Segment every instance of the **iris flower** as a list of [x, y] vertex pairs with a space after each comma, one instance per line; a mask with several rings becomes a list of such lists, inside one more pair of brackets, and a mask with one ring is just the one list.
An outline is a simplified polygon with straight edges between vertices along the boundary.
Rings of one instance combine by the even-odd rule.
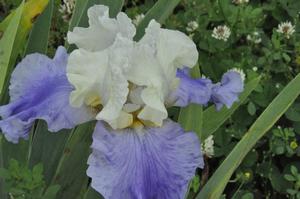
[[195, 43], [182, 32], [161, 28], [159, 24], [153, 20], [149, 23], [143, 38], [138, 42], [132, 41], [135, 34], [135, 27], [125, 13], [119, 13], [116, 18], [110, 18], [108, 7], [100, 5], [95, 5], [88, 10], [89, 24], [87, 28], [75, 27], [73, 31], [68, 33], [68, 42], [79, 47], [68, 55], [64, 47], [59, 47], [53, 60], [41, 54], [32, 54], [25, 57], [16, 67], [12, 75], [9, 88], [10, 94], [10, 104], [0, 107], [0, 114], [2, 118], [0, 126], [7, 140], [17, 143], [20, 138], [27, 139], [31, 127], [35, 119], [42, 119], [46, 121], [50, 131], [57, 131], [64, 128], [72, 128], [79, 124], [95, 119], [97, 123], [93, 135], [92, 152], [88, 160], [88, 166], [87, 174], [92, 180], [90, 185], [107, 199], [180, 199], [184, 197], [189, 182], [194, 175], [196, 168], [203, 168], [204, 164], [200, 143], [196, 134], [192, 132], [185, 132], [180, 125], [168, 118], [167, 108], [174, 106], [184, 107], [191, 103], [205, 105], [211, 101], [216, 104], [218, 109], [224, 105], [230, 107], [238, 98], [243, 89], [243, 80], [241, 74], [237, 71], [231, 70], [224, 74], [221, 82], [214, 84], [207, 78], [192, 79], [189, 74], [190, 69], [195, 65], [198, 59], [198, 54]]

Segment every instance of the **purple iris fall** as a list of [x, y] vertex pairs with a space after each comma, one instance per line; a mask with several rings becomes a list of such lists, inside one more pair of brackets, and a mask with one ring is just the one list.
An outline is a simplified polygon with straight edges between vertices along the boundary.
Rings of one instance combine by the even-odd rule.
[[223, 105], [229, 108], [238, 99], [238, 95], [243, 91], [243, 78], [239, 72], [231, 70], [224, 74], [220, 83], [214, 84], [207, 78], [192, 79], [189, 75], [189, 69], [196, 64], [198, 57], [196, 46], [190, 38], [179, 31], [164, 29], [154, 20], [149, 23], [144, 37], [138, 42], [133, 41], [135, 30], [134, 26], [125, 13], [119, 13], [116, 18], [108, 18], [108, 7], [97, 5], [90, 8], [88, 12], [90, 26], [86, 28], [76, 27], [73, 31], [68, 33], [68, 42], [74, 44], [79, 48], [68, 55], [63, 47], [59, 47], [53, 60], [41, 54], [34, 54], [26, 56], [16, 67], [12, 75], [10, 85], [10, 104], [0, 107], [1, 122], [0, 127], [7, 140], [17, 143], [20, 138], [27, 138], [33, 122], [38, 119], [46, 120], [50, 131], [57, 131], [64, 128], [72, 128], [77, 125], [94, 119], [98, 120], [93, 134], [92, 153], [89, 158], [87, 174], [92, 180], [90, 185], [107, 199], [180, 199], [184, 198], [189, 182], [195, 174], [196, 168], [203, 168], [204, 164], [199, 140], [196, 134], [192, 132], [186, 132], [175, 122], [168, 118], [167, 108], [173, 106], [184, 107], [191, 103], [206, 105], [210, 102], [214, 102], [219, 110]]
[[85, 109], [74, 108], [70, 106], [68, 97], [73, 88], [71, 84], [68, 81], [66, 75], [66, 67], [68, 55], [66, 51], [63, 47], [59, 47], [53, 60], [41, 54], [32, 54], [25, 57], [16, 67], [11, 76], [9, 91], [10, 99], [10, 103], [0, 107], [0, 114], [2, 118], [0, 122], [0, 127], [7, 140], [17, 144], [19, 138], [28, 139], [30, 129], [36, 119], [42, 119], [46, 121], [50, 131], [57, 131], [64, 128], [72, 128], [76, 125], [92, 119], [92, 115]]

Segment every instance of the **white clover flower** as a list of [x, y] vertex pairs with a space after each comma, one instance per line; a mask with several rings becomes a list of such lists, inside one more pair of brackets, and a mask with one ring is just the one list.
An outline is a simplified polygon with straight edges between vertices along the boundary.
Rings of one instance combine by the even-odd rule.
[[205, 139], [204, 143], [201, 144], [201, 147], [202, 151], [206, 156], [210, 158], [214, 156], [214, 144], [213, 135], [210, 135], [209, 137]]
[[70, 19], [72, 14], [75, 7], [75, 0], [63, 0], [63, 4], [60, 5], [59, 12], [62, 13], [62, 17], [64, 20], [64, 21], [68, 22]]
[[143, 14], [139, 14], [137, 15], [136, 15], [134, 19], [133, 18], [132, 23], [136, 26], [144, 19], [145, 15]]
[[247, 36], [247, 40], [254, 43], [254, 44], [258, 44], [262, 42], [262, 40], [260, 36], [260, 33], [256, 31], [251, 34], [248, 34]]
[[278, 124], [277, 129], [281, 129], [283, 128], [279, 125]]
[[249, 0], [232, 0], [232, 3], [237, 4], [237, 5], [249, 3]]
[[258, 69], [257, 67], [253, 67], [252, 70], [256, 72]]
[[247, 40], [250, 41], [252, 40], [252, 38], [250, 34], [247, 35]]
[[230, 71], [234, 71], [239, 73], [243, 81], [244, 81], [246, 76], [243, 70], [239, 68], [235, 68], [228, 70]]
[[231, 35], [231, 31], [230, 28], [225, 25], [221, 26], [222, 25], [215, 27], [213, 30], [212, 37], [216, 39], [225, 41], [226, 42], [230, 36]]
[[195, 21], [190, 21], [187, 25], [186, 30], [189, 32], [194, 32], [199, 26], [199, 24]]
[[279, 33], [284, 34], [284, 36], [288, 39], [292, 36], [295, 31], [295, 27], [294, 24], [293, 26], [291, 22], [287, 21], [285, 22], [283, 22], [279, 24], [277, 30], [275, 30]]

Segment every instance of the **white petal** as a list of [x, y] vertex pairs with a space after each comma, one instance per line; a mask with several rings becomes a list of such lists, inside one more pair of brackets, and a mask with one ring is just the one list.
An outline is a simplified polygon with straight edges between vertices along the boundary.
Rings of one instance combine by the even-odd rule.
[[103, 84], [105, 87], [106, 91], [104, 94], [103, 99], [106, 103], [102, 111], [97, 115], [96, 119], [103, 120], [108, 122], [116, 119], [119, 115], [121, 110], [127, 99], [128, 91], [129, 93], [127, 78], [125, 75], [126, 71], [130, 68], [131, 53], [133, 46], [133, 41], [127, 39], [122, 37], [118, 34], [115, 42], [109, 50], [109, 73], [105, 75], [105, 78]]
[[133, 116], [130, 114], [123, 111], [121, 111], [119, 115], [116, 119], [110, 120], [106, 120], [106, 122], [110, 124], [110, 126], [114, 129], [122, 129], [130, 126], [133, 122]]
[[160, 40], [158, 43], [158, 50], [157, 54], [159, 58], [160, 62], [163, 66], [166, 66], [170, 64], [177, 68], [182, 68], [183, 66], [192, 67], [195, 65], [198, 59], [198, 53], [196, 47], [194, 43], [189, 37], [178, 31], [168, 30], [163, 30], [161, 34]]
[[68, 62], [67, 71], [67, 75], [69, 82], [76, 88], [72, 92], [70, 97], [70, 101], [71, 105], [78, 107], [82, 106], [85, 101], [89, 101], [91, 97], [101, 97], [101, 89], [106, 73], [108, 69], [108, 55], [107, 51], [97, 52], [89, 52], [85, 50], [81, 49], [79, 50], [75, 50], [71, 53]]
[[105, 90], [102, 95], [104, 99], [103, 98], [104, 102], [105, 105], [102, 110], [96, 117], [97, 120], [103, 120], [108, 122], [115, 119], [119, 116], [120, 113], [124, 103], [126, 102], [128, 93], [129, 92], [127, 79], [124, 76], [121, 72], [115, 73], [110, 71], [110, 73], [106, 75], [103, 85], [105, 85]]
[[[181, 68], [185, 66], [192, 67], [196, 64], [198, 57], [196, 46], [190, 38], [181, 32], [172, 30], [162, 29], [158, 23], [152, 20], [146, 30], [146, 34], [136, 46], [134, 53], [134, 59], [129, 73], [128, 71], [128, 79], [135, 84], [144, 88], [141, 95], [142, 100], [146, 106], [137, 117], [144, 120], [148, 120], [159, 126], [161, 125], [163, 120], [167, 118], [167, 112], [164, 104], [168, 95], [178, 87], [178, 80], [176, 77], [177, 68]], [[137, 99], [135, 95], [131, 95]]]
[[109, 18], [109, 11], [108, 7], [101, 5], [96, 5], [88, 9], [89, 24], [88, 28], [75, 27], [73, 32], [69, 32], [67, 37], [70, 44], [76, 44], [78, 48], [82, 48], [91, 51], [99, 51], [105, 49], [113, 44], [117, 34], [120, 33], [123, 37], [132, 38], [135, 34], [135, 28], [131, 21], [125, 13], [119, 13], [117, 18]]
[[124, 104], [123, 109], [125, 111], [128, 113], [131, 113], [136, 111], [141, 108], [141, 106], [136, 104], [128, 103], [126, 104]]
[[144, 103], [141, 97], [141, 94], [144, 88], [139, 86], [138, 87], [134, 86], [136, 87], [131, 86], [133, 87], [130, 89], [129, 98], [130, 102], [135, 103], [133, 104], [144, 105]]
[[142, 93], [142, 98], [146, 105], [142, 111], [138, 114], [138, 118], [139, 118], [145, 121], [150, 121], [154, 123], [155, 125], [160, 126], [162, 125], [164, 119], [166, 119], [168, 115], [167, 111], [164, 105], [163, 96], [159, 95], [162, 94], [154, 88], [149, 87], [145, 89], [144, 89]]
[[[129, 66], [129, 62], [132, 48], [133, 48], [133, 41], [127, 39], [122, 37], [118, 33], [118, 35], [114, 44], [106, 50], [97, 52], [90, 52], [82, 49], [73, 51], [70, 56], [67, 71], [67, 75], [70, 82], [74, 85], [75, 89], [70, 96], [71, 104], [75, 106], [81, 106], [85, 103], [93, 107], [94, 101], [99, 102], [103, 105], [103, 109], [97, 114], [96, 119], [108, 122], [113, 128], [123, 126], [129, 122], [131, 117], [121, 112], [124, 105], [127, 99], [128, 91], [129, 93], [127, 80], [125, 73]], [[120, 114], [123, 114], [122, 118], [123, 118], [125, 122], [119, 120]]]
[[117, 23], [119, 31], [123, 37], [124, 37], [132, 39], [136, 33], [136, 29], [132, 22], [132, 20], [123, 12], [119, 12], [117, 16]]

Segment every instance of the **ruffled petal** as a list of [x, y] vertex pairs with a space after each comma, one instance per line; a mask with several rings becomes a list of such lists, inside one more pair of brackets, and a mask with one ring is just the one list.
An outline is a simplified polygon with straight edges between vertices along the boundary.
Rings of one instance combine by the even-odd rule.
[[[133, 41], [123, 37], [118, 34], [114, 43], [108, 48], [106, 50], [94, 52], [87, 51], [83, 49], [79, 49], [72, 52], [70, 56], [67, 68], [67, 75], [70, 82], [74, 85], [75, 89], [71, 94], [70, 99], [72, 105], [79, 107], [86, 105], [93, 106], [102, 105], [103, 109], [97, 114], [96, 119], [99, 120], [103, 120], [107, 122], [114, 128], [124, 128], [124, 123], [119, 121], [122, 108], [126, 101], [129, 90], [126, 75], [129, 65], [131, 50], [133, 47]], [[126, 115], [127, 121], [131, 121], [128, 115]], [[123, 124], [121, 126], [117, 124]]]
[[176, 76], [177, 68], [182, 68], [183, 66], [190, 67], [194, 66], [196, 64], [198, 57], [196, 46], [190, 38], [184, 34], [178, 31], [170, 30], [161, 28], [159, 24], [153, 20], [152, 20], [146, 30], [145, 36], [136, 44], [133, 54], [134, 59], [132, 62], [132, 67], [128, 75], [128, 79], [133, 83], [144, 88], [141, 94], [141, 98], [145, 104], [144, 108], [137, 117], [143, 120], [149, 121], [157, 126], [162, 126], [163, 120], [167, 118], [167, 113], [165, 103], [167, 98], [178, 86], [179, 80]]
[[0, 127], [6, 138], [10, 141], [16, 143], [18, 142], [19, 138], [28, 138], [28, 134], [35, 119], [42, 119], [46, 121], [50, 131], [57, 131], [64, 128], [72, 128], [76, 125], [90, 120], [93, 116], [91, 112], [85, 107], [79, 109], [71, 107], [69, 104], [69, 95], [73, 88], [68, 81], [65, 74], [67, 59], [68, 55], [63, 47], [59, 47], [53, 60], [52, 60], [45, 56], [37, 53], [26, 56], [17, 66], [12, 74], [9, 89], [11, 100], [9, 104], [0, 107], [0, 114], [2, 118], [0, 122]]
[[90, 52], [83, 49], [79, 49], [74, 51], [70, 54], [67, 69], [67, 75], [69, 82], [76, 88], [72, 92], [70, 96], [70, 103], [76, 107], [80, 107], [88, 103], [94, 99], [98, 98], [100, 99], [101, 94], [100, 92], [103, 86], [103, 82], [108, 70], [109, 70], [108, 65], [108, 52], [106, 51], [94, 52]]
[[223, 76], [220, 83], [215, 84], [212, 89], [212, 96], [211, 101], [215, 103], [217, 109], [220, 110], [223, 106], [224, 104], [228, 109], [232, 106], [235, 101], [238, 101], [238, 97], [241, 92], [243, 92], [244, 88], [244, 84], [243, 75], [238, 72], [234, 70], [229, 70], [231, 71], [226, 72]]
[[149, 45], [155, 50], [157, 57], [160, 63], [163, 70], [168, 71], [172, 68], [182, 68], [183, 66], [188, 67], [193, 67], [196, 63], [198, 59], [198, 52], [195, 44], [188, 36], [183, 33], [179, 31], [161, 28], [159, 22], [158, 24], [155, 20], [151, 20], [146, 30], [145, 36], [141, 39], [141, 43]]
[[188, 183], [194, 175], [197, 167], [202, 168], [204, 164], [199, 141], [196, 135], [191, 132], [185, 133], [181, 127], [176, 123], [170, 120], [166, 120], [161, 128], [146, 128], [138, 130], [130, 129], [115, 131], [105, 125], [101, 122], [98, 122], [93, 136], [93, 142], [92, 147], [93, 151], [88, 160], [89, 167], [87, 173], [92, 179], [92, 187], [100, 193], [107, 199], [114, 199], [118, 198], [127, 199], [148, 199], [152, 198], [167, 199], [182, 199], [186, 191]]
[[178, 69], [177, 72], [177, 76], [180, 80], [179, 87], [175, 90], [177, 91], [172, 92], [168, 99], [168, 104], [177, 106], [184, 107], [191, 103], [199, 104], [202, 105], [206, 105], [209, 101], [211, 97], [212, 89], [213, 84], [212, 83], [210, 79], [205, 78], [201, 78], [195, 79], [191, 78], [189, 74], [189, 70], [187, 71], [182, 69]]
[[104, 49], [110, 46], [114, 43], [116, 36], [118, 33], [127, 38], [132, 39], [135, 34], [135, 27], [125, 13], [119, 13], [116, 18], [109, 18], [109, 9], [107, 6], [99, 5], [94, 5], [93, 7], [89, 8], [88, 12], [89, 22], [89, 28], [75, 27], [73, 32], [69, 32], [67, 36], [69, 44], [76, 44], [78, 48], [80, 48], [91, 51], [99, 51]]
[[105, 88], [102, 93], [104, 104], [103, 110], [95, 117], [99, 120], [103, 120], [109, 122], [113, 128], [120, 128], [122, 127], [112, 125], [111, 121], [112, 121], [118, 118], [121, 112], [123, 106], [127, 100], [127, 98], [129, 91], [128, 86], [129, 84], [127, 80], [126, 74], [129, 69], [130, 65], [131, 56], [131, 52], [133, 48], [133, 41], [127, 39], [119, 35], [117, 35], [116, 41], [109, 50], [109, 70], [104, 80], [103, 84]]
[[166, 119], [168, 115], [167, 111], [165, 107], [163, 98], [161, 97], [155, 88], [148, 87], [142, 91], [141, 96], [142, 99], [146, 105], [138, 115], [138, 118], [143, 120], [146, 121], [150, 121], [154, 123], [155, 125], [160, 126], [162, 125], [164, 119]]

